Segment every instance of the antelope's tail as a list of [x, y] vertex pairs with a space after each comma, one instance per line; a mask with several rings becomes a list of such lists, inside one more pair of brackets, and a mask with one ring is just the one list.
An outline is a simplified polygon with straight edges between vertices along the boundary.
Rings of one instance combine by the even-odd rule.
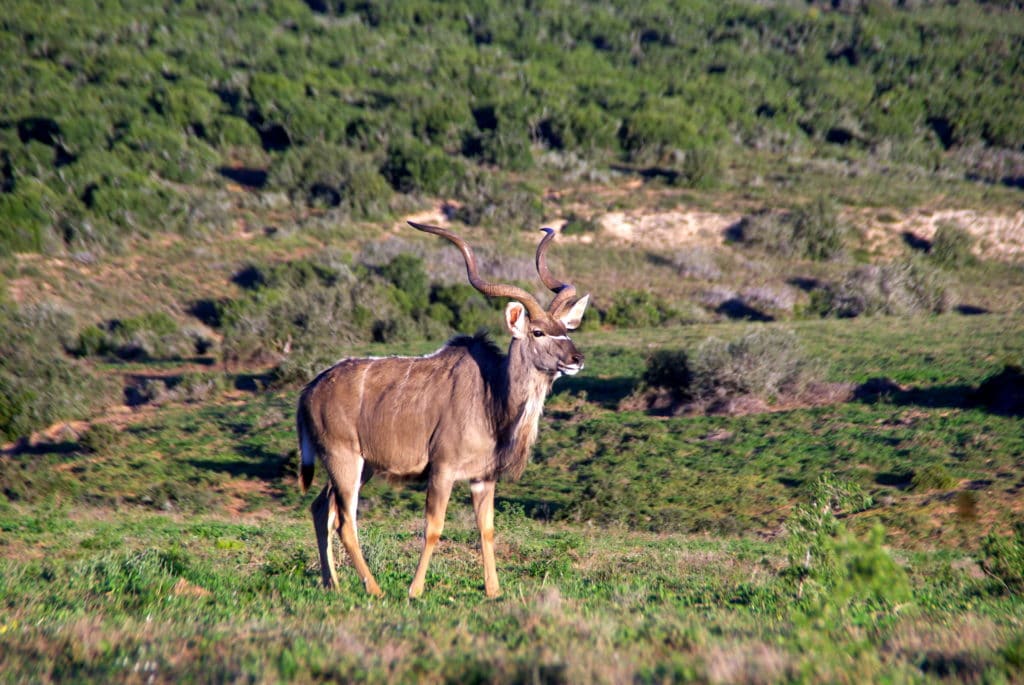
[[314, 445], [310, 437], [306, 424], [304, 413], [301, 408], [297, 415], [297, 432], [299, 441], [301, 460], [299, 479], [299, 484], [303, 493], [306, 493], [309, 487], [312, 482], [315, 470], [316, 452]]

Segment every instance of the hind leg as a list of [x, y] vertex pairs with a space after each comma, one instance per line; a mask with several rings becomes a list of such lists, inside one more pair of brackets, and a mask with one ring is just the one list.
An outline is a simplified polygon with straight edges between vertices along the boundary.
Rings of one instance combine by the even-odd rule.
[[333, 486], [330, 482], [321, 490], [310, 507], [317, 539], [323, 587], [333, 589], [337, 587], [337, 579], [330, 536], [331, 532], [338, 529], [340, 520], [337, 503]]
[[343, 545], [352, 561], [354, 566], [368, 593], [378, 596], [383, 594], [364, 558], [359, 544], [357, 530], [357, 506], [360, 486], [370, 476], [369, 469], [364, 475], [364, 461], [360, 456], [350, 460], [334, 460], [335, 468], [331, 468], [331, 479], [336, 488], [330, 504], [336, 514], [337, 527]]

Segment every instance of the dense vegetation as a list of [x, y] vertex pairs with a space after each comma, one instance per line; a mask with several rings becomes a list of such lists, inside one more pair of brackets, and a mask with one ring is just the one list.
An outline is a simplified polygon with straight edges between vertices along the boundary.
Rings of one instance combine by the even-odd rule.
[[652, 2], [434, 2], [354, 3], [275, 0], [260, 3], [126, 2], [105, 4], [61, 3], [59, 8], [21, 1], [8, 6], [0, 29], [0, 91], [0, 245], [4, 252], [115, 247], [125, 236], [171, 230], [209, 231], [217, 222], [216, 199], [198, 203], [196, 195], [223, 185], [224, 177], [282, 192], [299, 205], [336, 208], [357, 219], [380, 219], [405, 194], [458, 197], [463, 221], [497, 223], [496, 215], [534, 226], [541, 193], [531, 185], [496, 184], [482, 169], [522, 172], [538, 166], [562, 177], [599, 174], [617, 162], [645, 167], [674, 183], [703, 189], [727, 181], [723, 170], [761, 156], [844, 161], [861, 158], [870, 169], [900, 177], [937, 174], [1019, 186], [1024, 178], [1024, 110], [1018, 105], [1024, 71], [1024, 21], [1005, 3], [840, 3], [841, 12], [818, 3]]
[[[1024, 437], [1024, 283], [1021, 194], [1024, 183], [1024, 15], [1014, 2], [494, 2], [490, 0], [31, 3], [15, 1], [0, 16], [0, 624], [0, 682], [366, 681], [377, 682], [1016, 682], [1024, 678]], [[340, 553], [340, 593], [322, 593], [307, 505], [294, 483], [297, 458], [292, 414], [297, 387], [342, 355], [428, 353], [452, 333], [488, 329], [503, 345], [502, 302], [468, 287], [459, 251], [404, 226], [404, 218], [450, 223], [475, 246], [483, 275], [542, 294], [533, 259], [541, 225], [564, 226], [550, 254], [552, 270], [594, 297], [576, 340], [588, 357], [584, 372], [556, 383], [525, 478], [498, 486], [498, 561], [505, 597], [485, 601], [472, 516], [458, 489], [422, 601], [403, 598], [420, 545], [424, 492], [372, 480], [364, 487], [359, 535], [385, 598], [368, 599]]]

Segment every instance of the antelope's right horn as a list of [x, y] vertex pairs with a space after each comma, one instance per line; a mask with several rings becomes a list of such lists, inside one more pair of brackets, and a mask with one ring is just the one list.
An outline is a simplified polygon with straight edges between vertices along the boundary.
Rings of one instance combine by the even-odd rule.
[[565, 307], [575, 296], [576, 290], [572, 284], [564, 283], [553, 277], [546, 264], [546, 254], [549, 244], [556, 234], [553, 228], [541, 228], [546, 234], [539, 244], [536, 253], [536, 266], [539, 276], [546, 287], [557, 294], [550, 304], [548, 310], [551, 315], [557, 316], [561, 308]]

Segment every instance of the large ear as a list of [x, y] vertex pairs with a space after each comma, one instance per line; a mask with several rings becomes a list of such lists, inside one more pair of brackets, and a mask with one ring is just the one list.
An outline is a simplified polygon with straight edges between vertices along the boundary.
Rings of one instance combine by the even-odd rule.
[[575, 330], [581, 325], [583, 314], [589, 303], [589, 293], [578, 300], [566, 313], [561, 315], [559, 319], [568, 330]]
[[510, 301], [506, 307], [505, 312], [506, 325], [513, 338], [521, 339], [526, 336], [529, 324], [529, 320], [525, 306], [516, 301]]

